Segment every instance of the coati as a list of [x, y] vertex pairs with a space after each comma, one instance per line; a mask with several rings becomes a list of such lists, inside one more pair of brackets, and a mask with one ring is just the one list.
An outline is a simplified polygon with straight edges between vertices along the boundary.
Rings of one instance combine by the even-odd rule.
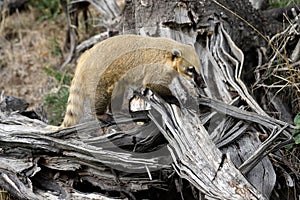
[[[138, 76], [151, 80], [151, 73], [158, 67], [174, 70], [187, 77], [193, 77], [190, 71], [196, 71], [199, 75], [200, 63], [197, 54], [192, 46], [182, 44], [173, 40], [166, 38], [161, 38], [147, 37], [135, 35], [120, 35], [105, 40], [97, 44], [82, 55], [76, 68], [74, 77], [71, 84], [67, 107], [65, 116], [60, 128], [68, 127], [77, 124], [83, 114], [84, 104], [87, 97], [92, 111], [100, 120], [106, 120], [106, 111], [111, 99], [112, 93], [118, 80], [127, 72], [136, 67], [142, 66], [145, 70], [140, 70], [141, 74], [131, 74], [132, 77]], [[170, 92], [156, 86], [147, 85], [145, 81], [143, 86], [148, 87], [163, 95], [165, 93]], [[166, 76], [166, 79], [173, 79], [172, 76]], [[153, 73], [154, 79], [157, 73]], [[171, 80], [165, 82], [171, 82]]]
[[[148, 89], [162, 97], [166, 102], [174, 104], [181, 106], [177, 99], [173, 95], [169, 88], [169, 85], [173, 79], [180, 74], [172, 68], [160, 63], [152, 63], [150, 64], [145, 64], [139, 65], [133, 68], [128, 69], [118, 80], [114, 86], [113, 92], [110, 95], [110, 110], [113, 114], [118, 113], [122, 113], [122, 117], [129, 116], [127, 117], [142, 116], [147, 112], [143, 111], [135, 111], [143, 109], [136, 104], [140, 104], [145, 110], [147, 106], [138, 96], [135, 96], [135, 92], [145, 94], [149, 94]], [[97, 118], [103, 121], [115, 122], [116, 118], [111, 116], [107, 114], [103, 115], [103, 110], [106, 110], [107, 105], [103, 99], [99, 99], [95, 104], [96, 113], [102, 114]], [[98, 87], [95, 91], [103, 93], [103, 90], [99, 89], [103, 87], [103, 82], [99, 81]], [[103, 97], [103, 95], [95, 93], [97, 97]], [[135, 106], [133, 108], [131, 103], [135, 103]], [[133, 98], [136, 101], [132, 102]]]

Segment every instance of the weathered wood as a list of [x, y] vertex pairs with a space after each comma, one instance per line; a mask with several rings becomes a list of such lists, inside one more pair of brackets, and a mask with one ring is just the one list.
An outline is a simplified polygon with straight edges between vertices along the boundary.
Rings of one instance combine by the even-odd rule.
[[[197, 90], [193, 91], [193, 86], [183, 79], [172, 83], [171, 87], [174, 94], [179, 100], [181, 109], [174, 105], [169, 105], [161, 99], [154, 96], [149, 96], [152, 109], [149, 116], [158, 127], [168, 141], [168, 149], [164, 148], [158, 153], [151, 152], [148, 157], [147, 153], [138, 154], [122, 150], [117, 144], [124, 146], [134, 145], [129, 139], [122, 143], [116, 141], [120, 138], [124, 138], [124, 133], [115, 131], [117, 127], [111, 127], [109, 133], [95, 137], [102, 125], [96, 122], [91, 122], [79, 125], [75, 127], [55, 132], [38, 127], [38, 124], [27, 126], [37, 122], [13, 113], [1, 119], [0, 130], [1, 155], [2, 182], [13, 195], [29, 199], [37, 199], [48, 196], [53, 196], [57, 193], [65, 198], [69, 197], [68, 188], [73, 188], [74, 197], [80, 193], [71, 185], [59, 186], [58, 182], [66, 183], [58, 178], [73, 171], [76, 179], [69, 178], [72, 183], [76, 183], [78, 178], [106, 191], [120, 191], [131, 192], [148, 189], [155, 186], [162, 187], [165, 183], [157, 179], [152, 179], [157, 176], [155, 170], [164, 169], [171, 170], [171, 163], [178, 174], [187, 180], [202, 192], [210, 199], [242, 199], [247, 198], [266, 199], [249, 183], [230, 161], [230, 155], [221, 153], [212, 142], [207, 131], [202, 124], [195, 110], [188, 106], [195, 98], [193, 94], [197, 94]], [[248, 119], [248, 113], [231, 107], [227, 110], [238, 110], [239, 115], [234, 114], [236, 118]], [[124, 172], [136, 174], [138, 172], [145, 178], [123, 177]], [[47, 180], [41, 178], [51, 171], [55, 174], [56, 178]], [[263, 122], [252, 120], [267, 127], [274, 126], [272, 120]], [[56, 192], [33, 193], [32, 187], [40, 190], [50, 190]], [[220, 105], [212, 104], [208, 101], [207, 105], [222, 110]], [[110, 169], [117, 170], [121, 173], [116, 177]], [[125, 188], [118, 186], [118, 182], [127, 185], [132, 185]], [[190, 95], [182, 93], [184, 91], [191, 91]], [[23, 180], [31, 181], [29, 186]], [[157, 113], [162, 116], [161, 121], [158, 117]], [[139, 133], [138, 129], [131, 137]], [[39, 122], [40, 126], [46, 125]], [[172, 162], [169, 156], [171, 152]], [[18, 178], [13, 174], [19, 174]], [[38, 185], [42, 183], [42, 188]]]
[[[240, 171], [238, 171], [230, 160], [229, 156], [221, 153], [212, 142], [207, 131], [202, 124], [199, 118], [195, 113], [195, 110], [189, 110], [184, 107], [179, 108], [175, 106], [173, 108], [169, 105], [165, 103], [158, 103], [157, 100], [155, 105], [153, 105], [155, 111], [159, 111], [163, 119], [162, 123], [153, 118], [152, 119], [158, 126], [168, 141], [170, 146], [169, 148], [174, 162], [173, 165], [175, 169], [180, 176], [185, 178], [203, 193], [205, 193], [205, 198], [210, 199], [264, 199], [265, 197], [254, 188], [248, 182], [243, 176]], [[182, 102], [186, 102], [186, 98], [181, 95], [182, 91], [178, 83], [170, 86], [174, 95]], [[168, 129], [162, 129], [165, 125]], [[183, 86], [188, 83], [183, 82]], [[241, 193], [236, 191], [241, 189]], [[182, 96], [185, 99], [180, 99]]]
[[67, 1], [60, 1], [63, 6], [68, 20], [68, 26], [69, 26], [67, 34], [66, 44], [69, 48], [68, 55], [65, 60], [60, 67], [60, 71], [69, 63], [70, 63], [76, 54], [77, 53], [87, 49], [87, 47], [91, 47], [93, 45], [97, 42], [102, 40], [105, 38], [102, 38], [104, 34], [97, 35], [90, 39], [90, 40], [83, 43], [77, 46], [78, 40], [77, 33], [79, 12], [83, 11], [86, 30], [87, 32], [88, 14], [87, 16], [89, 6], [93, 6], [103, 17], [104, 20], [99, 22], [98, 26], [102, 26], [107, 27], [107, 36], [112, 36], [117, 32], [114, 28], [117, 24], [120, 17], [121, 13], [120, 7], [118, 5], [115, 0], [98, 1], [94, 0], [73, 0], [69, 2]]
[[[272, 28], [268, 27], [260, 12], [252, 9], [249, 2], [242, 1], [187, 1], [183, 2], [173, 1], [169, 1], [156, 3], [152, 1], [141, 2], [136, 0], [128, 0], [125, 9], [124, 33], [131, 33], [145, 35], [164, 37], [169, 37], [182, 43], [194, 45], [198, 53], [202, 65], [201, 70], [203, 78], [207, 86], [202, 92], [203, 96], [207, 96], [213, 99], [217, 99], [228, 104], [232, 103], [241, 109], [249, 109], [263, 116], [268, 116], [252, 95], [242, 80], [242, 72], [247, 71], [256, 67], [259, 61], [254, 58], [258, 55], [252, 49], [267, 46], [265, 34], [272, 34]], [[246, 149], [250, 149], [254, 150], [261, 145], [258, 139], [254, 140], [250, 138], [254, 137], [257, 138], [254, 133], [262, 131], [254, 127], [247, 123], [236, 121], [235, 123], [242, 123], [241, 128], [237, 131], [233, 131], [217, 126], [214, 127], [209, 125], [210, 130], [220, 142], [221, 145], [232, 145], [234, 149], [223, 148], [224, 152], [233, 156], [232, 161], [238, 160], [233, 157], [242, 158], [244, 162], [249, 158], [249, 154], [241, 149], [237, 155], [236, 151], [242, 146]], [[252, 185], [261, 185], [256, 183], [264, 182], [265, 188], [259, 186], [266, 196], [269, 196], [275, 183], [275, 172], [270, 162], [267, 157], [264, 161], [259, 163], [257, 167], [263, 169], [258, 171], [255, 169], [249, 171], [244, 169], [247, 174], [248, 180], [252, 180]], [[283, 141], [273, 150], [292, 142], [292, 140], [289, 136], [290, 128], [288, 132], [283, 131], [284, 138], [288, 141]], [[271, 135], [274, 128], [279, 130], [283, 127], [275, 125], [264, 130], [263, 134]], [[220, 118], [217, 113], [212, 113], [202, 116], [207, 116], [207, 122]], [[221, 119], [225, 121], [233, 120], [225, 113]], [[258, 161], [263, 158], [258, 156], [255, 160]], [[245, 143], [246, 138], [252, 142]], [[247, 76], [251, 77], [251, 73], [247, 73]], [[240, 166], [239, 161], [235, 165]], [[254, 166], [248, 165], [250, 169]], [[268, 178], [265, 172], [268, 172]], [[236, 145], [231, 142], [235, 141]]]
[[250, 0], [251, 3], [255, 9], [266, 9], [269, 5], [269, 4], [268, 0]]
[[[118, 184], [109, 168], [136, 173], [170, 168], [169, 164], [163, 164], [168, 158], [162, 154], [154, 159], [144, 159], [141, 155], [129, 153], [114, 145], [110, 133], [100, 139], [98, 144], [104, 143], [104, 147], [96, 147], [93, 143], [89, 145], [89, 140], [86, 142], [74, 138], [77, 137], [81, 138], [80, 133], [86, 133], [87, 127], [93, 127], [92, 131], [99, 130], [99, 125], [90, 123], [55, 133], [36, 126], [32, 126], [24, 125], [27, 119], [23, 118], [21, 124], [15, 121], [14, 122], [6, 120], [2, 122], [0, 128], [1, 142], [1, 167], [3, 176], [1, 178], [3, 187], [15, 196], [20, 198], [35, 199], [43, 198], [37, 194], [33, 194], [32, 187], [42, 190], [38, 184], [42, 184], [39, 179], [29, 185], [21, 180], [27, 180], [34, 179], [41, 176], [40, 173], [49, 173], [49, 170], [58, 173], [57, 179], [60, 177], [59, 173], [69, 172], [73, 172], [79, 176], [81, 180], [86, 180], [95, 186], [111, 191], [113, 189], [112, 185], [115, 185], [117, 191]], [[158, 180], [151, 180], [143, 178], [131, 179], [126, 180], [119, 176], [118, 180], [125, 184], [129, 184], [132, 186], [126, 187], [126, 191], [134, 191], [145, 190], [156, 184], [163, 188], [163, 183]], [[61, 186], [58, 188], [52, 188], [51, 180], [47, 181], [43, 179], [43, 187], [51, 189], [62, 195], [62, 191], [69, 195], [68, 188], [73, 186]], [[42, 197], [48, 196], [46, 190]], [[95, 177], [95, 180], [91, 180], [90, 177]], [[62, 181], [57, 180], [55, 185]], [[19, 174], [19, 177], [9, 175], [14, 175]], [[105, 146], [110, 150], [105, 150]], [[106, 142], [111, 145], [105, 145]], [[77, 178], [72, 181], [76, 182]]]

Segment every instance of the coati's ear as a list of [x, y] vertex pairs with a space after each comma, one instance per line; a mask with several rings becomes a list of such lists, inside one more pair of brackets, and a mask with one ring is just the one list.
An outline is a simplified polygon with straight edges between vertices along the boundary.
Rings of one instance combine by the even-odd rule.
[[180, 50], [176, 49], [172, 49], [172, 59], [178, 58], [178, 57], [182, 56], [182, 54]]

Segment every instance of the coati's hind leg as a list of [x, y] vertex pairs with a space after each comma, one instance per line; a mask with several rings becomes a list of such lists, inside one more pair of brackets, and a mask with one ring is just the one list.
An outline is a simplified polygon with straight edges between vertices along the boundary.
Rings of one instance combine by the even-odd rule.
[[95, 112], [97, 119], [105, 123], [114, 123], [114, 119], [113, 119], [112, 115], [111, 115], [107, 113], [106, 112], [111, 102], [111, 98], [113, 87], [105, 87], [105, 85], [100, 82], [99, 83], [97, 86], [95, 97]]

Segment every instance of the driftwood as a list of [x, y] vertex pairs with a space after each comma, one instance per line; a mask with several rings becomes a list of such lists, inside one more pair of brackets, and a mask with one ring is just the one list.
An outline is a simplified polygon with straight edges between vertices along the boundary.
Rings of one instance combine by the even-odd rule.
[[[73, 0], [68, 3], [68, 1], [61, 1], [61, 3], [64, 8], [66, 15], [68, 19], [68, 30], [66, 40], [66, 45], [69, 46], [69, 53], [63, 64], [59, 67], [61, 71], [67, 64], [71, 62], [71, 61], [77, 53], [81, 52], [89, 48], [96, 43], [102, 40], [114, 35], [116, 31], [113, 27], [116, 26], [117, 20], [120, 16], [121, 12], [115, 0], [98, 1], [94, 0]], [[88, 10], [90, 5], [94, 7], [106, 20], [98, 23], [107, 28], [106, 33], [99, 34], [84, 42], [78, 46], [77, 45], [78, 40], [77, 35], [78, 19], [79, 12], [82, 11], [84, 18], [86, 24], [87, 22], [87, 16]], [[87, 31], [87, 23], [85, 26]]]
[[[144, 125], [137, 126], [133, 119], [119, 115], [117, 124], [105, 126], [98, 121], [90, 121], [71, 128], [55, 132], [44, 129], [45, 124], [37, 120], [27, 118], [11, 110], [7, 111], [7, 101], [2, 100], [0, 116], [1, 169], [0, 185], [16, 197], [28, 199], [79, 199], [83, 196], [87, 199], [108, 199], [113, 197], [123, 199], [201, 199], [268, 199], [274, 187], [276, 175], [268, 155], [293, 142], [290, 136], [293, 127], [290, 123], [273, 118], [261, 106], [249, 91], [242, 78], [243, 68], [257, 66], [262, 60], [247, 62], [254, 54], [247, 54], [251, 48], [265, 46], [264, 38], [258, 38], [254, 30], [244, 24], [239, 34], [241, 19], [228, 10], [237, 12], [259, 30], [266, 33], [261, 15], [250, 7], [243, 11], [244, 1], [186, 1], [182, 2], [172, 1], [165, 1], [158, 3], [150, 1], [127, 0], [124, 11], [122, 29], [126, 33], [172, 38], [183, 43], [194, 45], [201, 62], [201, 74], [207, 88], [201, 89], [181, 78], [174, 80], [170, 87], [174, 95], [179, 101], [180, 107], [167, 103], [162, 99], [154, 95], [138, 95], [151, 105], [151, 109], [138, 120], [144, 121]], [[77, 50], [84, 49], [95, 41], [101, 40], [111, 34], [109, 26], [107, 31], [77, 47]], [[300, 26], [294, 20], [289, 30], [296, 34]], [[108, 14], [106, 22], [114, 22], [116, 16]], [[258, 135], [265, 135], [265, 139], [261, 141]], [[70, 56], [72, 57], [75, 50], [75, 45]], [[281, 56], [280, 51], [275, 56]]]
[[[80, 191], [79, 183], [83, 182], [96, 188], [93, 192], [115, 190], [131, 198], [135, 198], [134, 192], [146, 190], [155, 187], [167, 188], [166, 183], [157, 178], [157, 171], [161, 170], [166, 172], [175, 170], [181, 178], [186, 179], [209, 199], [262, 199], [266, 198], [252, 186], [230, 160], [230, 155], [221, 153], [212, 141], [195, 110], [186, 108], [191, 102], [199, 100], [192, 95], [182, 94], [182, 91], [187, 91], [192, 89], [182, 89], [188, 84], [185, 79], [175, 81], [170, 86], [175, 95], [180, 101], [181, 109], [174, 105], [170, 105], [155, 96], [149, 96], [148, 100], [152, 106], [149, 116], [164, 136], [168, 142], [167, 148], [154, 149], [149, 153], [141, 153], [127, 152], [121, 149], [122, 146], [138, 146], [139, 139], [136, 144], [132, 143], [134, 137], [138, 138], [139, 130], [135, 133], [131, 132], [128, 140], [122, 132], [115, 132], [116, 127], [110, 127], [110, 133], [95, 137], [96, 133], [102, 125], [96, 122], [82, 124], [76, 127], [55, 132], [48, 131], [42, 128], [45, 124], [41, 122], [23, 117], [17, 113], [11, 113], [7, 116], [2, 112], [0, 133], [1, 151], [1, 184], [16, 197], [30, 199], [38, 199], [59, 196], [63, 198], [80, 198], [80, 194], [87, 193], [87, 191]], [[212, 107], [223, 113], [226, 105], [226, 113], [240, 119], [255, 122], [267, 127], [283, 127], [288, 130], [291, 126], [274, 119], [261, 117], [222, 103], [218, 103], [213, 100], [207, 101], [200, 98], [200, 104]], [[255, 156], [264, 156], [264, 152], [258, 151]], [[148, 133], [150, 129], [146, 126], [142, 128]], [[273, 150], [268, 146], [264, 146], [266, 151]], [[243, 164], [249, 166], [249, 160]], [[151, 137], [146, 141], [151, 142]], [[73, 173], [73, 178], [69, 177]]]

